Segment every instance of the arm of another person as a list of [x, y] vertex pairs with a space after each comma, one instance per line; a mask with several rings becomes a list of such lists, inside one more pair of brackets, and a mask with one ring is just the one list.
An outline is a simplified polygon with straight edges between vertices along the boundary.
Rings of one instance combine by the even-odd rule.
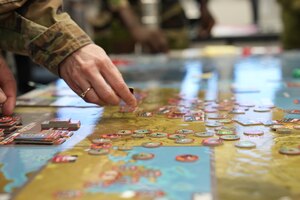
[[214, 25], [215, 25], [215, 21], [208, 7], [208, 0], [198, 0], [200, 5], [201, 16], [201, 20], [200, 24], [199, 35], [198, 33], [200, 40], [201, 38], [205, 39], [207, 38], [211, 35], [211, 31]]
[[61, 76], [66, 82], [77, 94], [81, 94], [91, 88], [84, 98], [88, 102], [102, 105], [106, 104], [115, 105], [119, 103], [120, 97], [129, 105], [136, 106], [136, 100], [129, 90], [117, 68], [111, 61], [102, 48], [95, 45], [87, 35], [70, 18], [66, 13], [62, 12], [61, 1], [57, 0], [35, 1], [31, 1], [21, 0], [16, 3], [13, 1], [6, 1], [0, 0], [0, 48], [18, 53], [28, 55], [37, 63], [46, 67], [54, 73]]
[[164, 35], [160, 29], [152, 29], [148, 28], [141, 24], [138, 17], [131, 7], [127, 0], [108, 0], [110, 7], [111, 11], [117, 13], [117, 14], [128, 29], [134, 40], [139, 43], [143, 46], [149, 49], [151, 53], [167, 52], [168, 50], [168, 46], [166, 37]]

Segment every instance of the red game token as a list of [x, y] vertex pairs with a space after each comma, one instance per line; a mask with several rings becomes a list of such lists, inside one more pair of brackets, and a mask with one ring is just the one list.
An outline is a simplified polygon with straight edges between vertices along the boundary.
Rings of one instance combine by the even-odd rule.
[[101, 135], [102, 138], [109, 139], [113, 139], [111, 140], [116, 139], [117, 139], [121, 137], [119, 134], [105, 134]]
[[182, 162], [193, 162], [197, 161], [199, 157], [195, 155], [189, 154], [182, 154], [184, 155], [180, 155], [176, 156], [176, 160]]
[[218, 146], [223, 144], [222, 140], [218, 138], [206, 138], [208, 139], [204, 139], [202, 142], [203, 145], [206, 146]]
[[243, 134], [250, 136], [262, 136], [264, 133], [264, 131], [260, 130], [248, 130], [243, 132], [245, 133]]
[[0, 123], [7, 123], [13, 120], [13, 118], [9, 116], [3, 116], [1, 117], [0, 118]]

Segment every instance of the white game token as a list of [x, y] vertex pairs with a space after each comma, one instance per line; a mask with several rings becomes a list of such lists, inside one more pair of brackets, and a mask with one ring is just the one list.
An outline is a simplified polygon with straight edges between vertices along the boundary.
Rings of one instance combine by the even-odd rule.
[[240, 141], [236, 143], [235, 142], [235, 146], [239, 148], [252, 148], [256, 147], [256, 144], [254, 142], [248, 141]]

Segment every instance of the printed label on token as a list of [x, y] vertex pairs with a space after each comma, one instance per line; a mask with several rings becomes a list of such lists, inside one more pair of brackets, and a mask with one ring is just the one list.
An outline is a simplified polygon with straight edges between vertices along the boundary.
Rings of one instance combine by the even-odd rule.
[[142, 143], [142, 146], [148, 148], [154, 148], [159, 147], [163, 144], [160, 142], [145, 142], [147, 143]]
[[196, 132], [194, 135], [198, 137], [210, 137], [214, 136], [214, 132], [210, 131], [205, 131], [207, 132]]
[[238, 140], [241, 138], [237, 135], [224, 135], [220, 136], [220, 139], [230, 141], [234, 140]]
[[154, 132], [150, 134], [150, 137], [157, 138], [163, 138], [168, 136], [168, 134], [167, 133], [159, 132]]
[[197, 161], [199, 157], [195, 155], [189, 154], [182, 154], [184, 155], [180, 155], [176, 156], [176, 160], [182, 162], [193, 162]]
[[177, 138], [175, 141], [175, 143], [180, 144], [189, 144], [194, 142], [194, 139], [188, 138]]

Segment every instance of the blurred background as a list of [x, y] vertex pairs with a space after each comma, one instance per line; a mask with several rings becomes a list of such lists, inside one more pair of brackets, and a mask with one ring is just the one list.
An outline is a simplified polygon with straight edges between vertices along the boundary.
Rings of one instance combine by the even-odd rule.
[[[64, 8], [79, 25], [83, 29], [87, 32], [94, 41], [105, 49], [110, 54], [140, 54], [165, 53], [174, 50], [192, 48], [203, 48], [216, 45], [231, 45], [244, 47], [259, 46], [283, 47], [281, 37], [284, 25], [281, 16], [282, 5], [279, 0], [177, 0], [130, 0], [126, 1], [122, 0], [117, 1], [107, 0], [64, 0]], [[27, 57], [10, 55], [9, 61], [14, 67], [18, 82], [19, 94], [20, 94], [53, 81], [57, 78], [42, 67], [37, 66], [30, 61]], [[161, 35], [166, 36], [166, 39], [159, 43]]]

